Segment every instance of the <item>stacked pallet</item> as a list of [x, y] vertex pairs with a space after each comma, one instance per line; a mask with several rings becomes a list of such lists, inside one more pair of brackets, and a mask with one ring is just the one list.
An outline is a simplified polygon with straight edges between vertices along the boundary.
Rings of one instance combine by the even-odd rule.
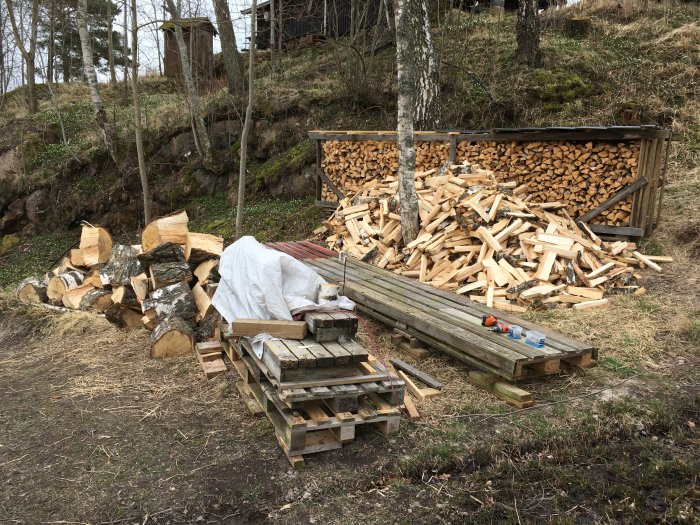
[[[274, 427], [277, 440], [293, 466], [304, 465], [304, 455], [338, 448], [354, 439], [356, 425], [374, 424], [387, 434], [398, 431], [400, 416], [399, 406], [403, 403], [405, 383], [373, 359], [364, 348], [352, 339], [356, 330], [347, 321], [355, 316], [340, 315], [335, 318], [335, 325], [330, 317], [314, 314], [313, 318], [303, 322], [253, 320], [234, 320], [230, 326], [220, 326], [221, 343], [243, 381], [238, 384], [241, 395], [252, 412], [266, 415]], [[261, 353], [256, 353], [248, 339], [242, 336], [265, 332], [278, 338], [263, 340]], [[344, 331], [333, 339], [329, 336], [336, 329]], [[313, 332], [307, 338], [307, 324], [313, 327]]]
[[191, 353], [195, 341], [211, 337], [218, 321], [218, 315], [210, 304], [218, 274], [216, 270], [223, 247], [223, 238], [188, 231], [188, 217], [184, 211], [153, 220], [143, 231], [140, 245], [122, 245], [116, 243], [105, 229], [88, 225], [83, 226], [79, 248], [74, 249], [47, 275], [25, 279], [16, 286], [16, 297], [25, 302], [39, 302], [62, 307], [102, 313], [111, 322], [122, 328], [146, 328], [151, 331], [151, 357], [161, 357]]
[[[467, 159], [472, 165], [493, 171], [498, 182], [514, 182], [519, 186], [526, 183], [533, 202], [562, 201], [571, 217], [577, 218], [599, 205], [612, 195], [635, 180], [640, 149], [638, 143], [544, 141], [534, 142], [458, 142], [456, 150], [456, 159], [461, 162]], [[379, 183], [396, 176], [398, 168], [396, 143], [388, 141], [327, 140], [323, 142], [322, 169], [326, 176], [347, 195], [355, 194], [368, 184]], [[449, 142], [417, 142], [416, 151], [416, 171], [425, 171], [443, 166], [449, 158]], [[612, 226], [621, 226], [629, 223], [632, 209], [632, 195], [602, 213], [592, 221]], [[323, 200], [338, 201], [336, 195], [324, 185], [322, 196]]]
[[573, 305], [578, 310], [607, 304], [606, 293], [643, 293], [644, 289], [636, 285], [636, 268], [646, 266], [662, 271], [657, 263], [669, 258], [641, 255], [633, 243], [622, 241], [607, 243], [594, 234], [586, 224], [576, 224], [561, 202], [534, 204], [529, 201], [529, 184], [496, 183], [492, 172], [471, 166], [467, 162], [444, 169], [417, 173], [415, 185], [419, 200], [420, 234], [410, 243], [403, 243], [396, 180], [390, 176], [383, 182], [373, 181], [351, 199], [344, 199], [326, 225], [331, 234], [325, 239], [329, 248], [344, 251], [363, 260], [442, 289], [468, 295], [471, 300], [505, 311], [522, 312], [533, 303]]

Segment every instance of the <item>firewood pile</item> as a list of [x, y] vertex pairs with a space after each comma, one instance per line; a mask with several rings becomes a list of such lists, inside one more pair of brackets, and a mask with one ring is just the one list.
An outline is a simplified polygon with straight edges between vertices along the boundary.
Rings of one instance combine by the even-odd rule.
[[468, 295], [470, 299], [504, 311], [523, 312], [533, 304], [560, 303], [582, 309], [605, 305], [608, 293], [632, 293], [640, 295], [646, 291], [637, 284], [637, 268], [650, 267], [661, 272], [658, 262], [672, 262], [669, 257], [641, 255], [634, 243], [625, 241], [605, 242], [593, 233], [586, 224], [575, 222], [561, 201], [536, 203], [527, 183], [497, 183], [493, 172], [464, 163], [440, 170], [434, 169], [416, 173], [416, 188], [419, 204], [420, 232], [416, 239], [406, 245], [402, 239], [396, 176], [370, 182], [352, 198], [344, 199], [325, 225], [331, 234], [325, 239], [329, 248], [344, 251], [365, 261], [442, 289]]
[[[537, 142], [458, 142], [456, 158], [458, 162], [469, 161], [472, 165], [492, 170], [498, 182], [515, 182], [518, 187], [527, 183], [528, 194], [535, 200], [543, 202], [558, 201], [565, 205], [566, 210], [574, 219], [595, 207], [635, 180], [639, 155], [639, 143], [541, 141]], [[398, 167], [396, 142], [386, 141], [351, 141], [329, 140], [323, 142], [323, 155], [322, 166], [325, 174], [347, 195], [354, 195], [368, 183], [396, 175]], [[423, 171], [443, 166], [448, 160], [449, 144], [445, 142], [424, 142], [416, 143], [416, 170]], [[632, 208], [632, 195], [602, 213], [590, 222], [616, 226], [629, 224]], [[321, 198], [330, 201], [338, 201], [337, 196], [325, 186]]]
[[103, 228], [87, 225], [83, 225], [79, 247], [70, 250], [57, 267], [44, 276], [27, 278], [17, 285], [16, 294], [21, 301], [45, 303], [53, 307], [99, 312], [120, 328], [145, 328], [151, 331], [151, 357], [160, 357], [185, 354], [193, 351], [193, 344], [212, 337], [220, 318], [210, 303], [219, 277], [217, 269], [223, 246], [223, 239], [216, 236], [188, 231], [188, 215], [182, 211], [152, 221], [142, 232], [140, 245], [124, 245], [115, 243], [109, 233]]

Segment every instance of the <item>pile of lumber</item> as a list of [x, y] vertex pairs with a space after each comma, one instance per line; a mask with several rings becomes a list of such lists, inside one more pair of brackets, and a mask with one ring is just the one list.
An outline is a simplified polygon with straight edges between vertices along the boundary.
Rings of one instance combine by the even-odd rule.
[[[574, 219], [595, 208], [636, 179], [639, 150], [639, 143], [540, 141], [536, 142], [461, 142], [457, 143], [456, 158], [458, 162], [469, 161], [472, 165], [493, 171], [498, 182], [515, 182], [517, 186], [526, 185], [533, 201], [546, 202], [557, 201], [564, 204], [567, 211]], [[389, 180], [397, 174], [398, 165], [396, 143], [388, 141], [375, 141], [329, 140], [323, 142], [322, 168], [326, 176], [347, 195], [354, 195], [368, 184]], [[449, 159], [449, 143], [423, 141], [416, 144], [416, 171], [426, 171], [443, 166]], [[603, 212], [590, 222], [622, 227], [629, 223], [632, 209], [631, 195]], [[322, 199], [337, 202], [335, 194], [324, 185]]]
[[533, 303], [560, 303], [582, 309], [605, 305], [607, 293], [645, 293], [637, 283], [636, 268], [649, 267], [661, 272], [658, 262], [670, 262], [670, 258], [646, 256], [638, 252], [634, 243], [625, 241], [605, 242], [593, 233], [586, 224], [574, 222], [562, 202], [532, 203], [528, 184], [497, 183], [492, 172], [473, 167], [466, 162], [439, 171], [435, 169], [417, 173], [415, 185], [419, 200], [420, 232], [416, 239], [407, 244], [403, 242], [396, 179], [391, 177], [382, 182], [373, 181], [352, 198], [344, 199], [325, 225], [331, 233], [325, 240], [330, 249], [344, 251], [365, 261], [442, 289], [468, 295], [471, 300], [505, 311], [522, 312]]
[[58, 266], [46, 275], [30, 277], [20, 282], [16, 288], [16, 297], [25, 302], [41, 302], [57, 307], [100, 312], [111, 322], [122, 328], [145, 328], [151, 331], [151, 357], [161, 357], [192, 352], [196, 341], [212, 337], [220, 318], [210, 303], [219, 277], [217, 270], [219, 258], [223, 250], [223, 239], [216, 236], [188, 231], [188, 216], [183, 210], [152, 221], [142, 232], [140, 245], [118, 245], [105, 229], [89, 225], [83, 225], [79, 247], [71, 250]]

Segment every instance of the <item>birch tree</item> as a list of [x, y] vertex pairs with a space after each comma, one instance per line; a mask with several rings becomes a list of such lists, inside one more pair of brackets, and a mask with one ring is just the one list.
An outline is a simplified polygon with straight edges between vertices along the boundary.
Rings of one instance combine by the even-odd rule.
[[134, 105], [135, 137], [137, 152], [138, 166], [142, 191], [144, 211], [144, 224], [148, 224], [151, 220], [151, 197], [146, 166], [142, 135], [141, 112], [140, 100], [138, 82], [138, 44], [137, 33], [138, 25], [136, 0], [131, 0], [131, 33], [133, 58], [131, 62], [132, 66], [132, 88]]
[[257, 0], [252, 0], [251, 23], [251, 40], [249, 48], [248, 83], [248, 99], [245, 114], [245, 119], [241, 137], [240, 156], [236, 218], [236, 225], [235, 236], [236, 240], [240, 238], [242, 231], [242, 223], [245, 189], [245, 179], [247, 160], [247, 149], [248, 137], [252, 121], [252, 113], [254, 101], [254, 88], [255, 52], [256, 48], [255, 41], [256, 34]]
[[15, 43], [22, 56], [26, 66], [27, 93], [28, 109], [29, 113], [36, 113], [38, 108], [35, 83], [35, 61], [37, 38], [39, 0], [32, 0], [31, 9], [30, 27], [29, 46], [27, 47], [22, 39], [13, 8], [12, 0], [6, 0], [7, 11], [7, 15], [10, 22]]
[[222, 55], [228, 81], [228, 90], [230, 94], [237, 95], [243, 99], [245, 92], [244, 75], [242, 62], [238, 52], [234, 32], [227, 0], [214, 0], [213, 2], [221, 40]]
[[517, 43], [516, 56], [516, 61], [521, 64], [525, 64], [531, 67], [535, 67], [539, 66], [541, 57], [540, 50], [538, 4], [538, 0], [519, 0], [518, 4], [516, 28], [516, 39]]
[[107, 33], [108, 61], [110, 77], [110, 81], [113, 86], [117, 84], [114, 55], [113, 26], [114, 15], [112, 12], [112, 4], [111, 0], [108, 3], [108, 12], [107, 16], [108, 20]]
[[195, 145], [202, 160], [205, 167], [212, 168], [214, 164], [211, 144], [207, 132], [202, 112], [200, 99], [192, 73], [191, 64], [181, 25], [181, 16], [178, 8], [172, 0], [167, 0], [166, 6], [173, 21], [175, 39], [177, 44], [183, 82], [189, 98], [192, 126]]
[[419, 228], [418, 201], [414, 181], [416, 158], [414, 138], [414, 128], [431, 129], [438, 125], [439, 119], [439, 75], [433, 47], [427, 8], [425, 0], [395, 0], [395, 16], [398, 86], [398, 103], [397, 132], [399, 175], [398, 192], [399, 196], [402, 234], [405, 243], [411, 242], [418, 236]]
[[77, 0], [76, 16], [82, 53], [83, 67], [88, 86], [95, 119], [96, 122], [101, 131], [102, 138], [106, 148], [110, 156], [119, 169], [120, 164], [117, 159], [113, 142], [113, 132], [112, 127], [108, 120], [104, 107], [102, 98], [100, 94], [94, 64], [87, 24], [87, 0]]

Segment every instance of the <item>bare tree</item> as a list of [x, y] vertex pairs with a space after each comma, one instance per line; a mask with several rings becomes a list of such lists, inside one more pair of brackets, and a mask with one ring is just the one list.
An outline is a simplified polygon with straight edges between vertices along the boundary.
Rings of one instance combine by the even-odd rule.
[[531, 67], [537, 67], [540, 63], [541, 56], [540, 49], [538, 5], [537, 0], [519, 0], [518, 4], [516, 28], [516, 38], [517, 44], [516, 55], [516, 59], [518, 63], [527, 65]]
[[189, 97], [192, 126], [193, 128], [194, 141], [201, 159], [207, 168], [213, 168], [214, 163], [211, 144], [207, 132], [204, 120], [199, 96], [195, 82], [192, 73], [187, 47], [185, 43], [182, 29], [180, 11], [172, 0], [167, 0], [166, 6], [173, 20], [175, 38], [177, 43], [180, 62], [182, 79]]
[[119, 169], [120, 164], [117, 159], [113, 142], [113, 132], [112, 127], [108, 120], [104, 107], [102, 98], [100, 94], [96, 75], [87, 24], [87, 0], [77, 0], [76, 18], [82, 53], [83, 68], [88, 85], [96, 123], [101, 131], [103, 141], [110, 156]]
[[123, 5], [123, 45], [122, 49], [123, 55], [123, 80], [124, 86], [123, 97], [124, 105], [128, 105], [128, 36], [128, 5], [127, 0], [124, 0]]
[[108, 61], [110, 76], [110, 81], [113, 85], [117, 84], [114, 55], [113, 32], [113, 25], [114, 15], [112, 12], [113, 5], [111, 0], [108, 0], [108, 15], [107, 13], [108, 21], [107, 37], [108, 55]]
[[398, 103], [397, 132], [399, 175], [398, 191], [401, 207], [401, 225], [404, 242], [410, 242], [416, 238], [419, 232], [418, 202], [414, 181], [416, 158], [414, 136], [414, 129], [433, 129], [438, 125], [440, 114], [440, 92], [438, 66], [433, 45], [426, 0], [394, 0], [398, 83]]
[[151, 219], [151, 198], [142, 137], [141, 109], [138, 82], [138, 48], [137, 29], [138, 29], [136, 0], [131, 0], [132, 22], [131, 28], [133, 61], [132, 62], [132, 88], [134, 103], [135, 136], [139, 171], [140, 179], [141, 183], [144, 209], [144, 220], [147, 225]]
[[13, 10], [12, 0], [6, 0], [8, 13], [7, 14], [12, 27], [12, 31], [16, 45], [20, 52], [26, 65], [26, 71], [28, 102], [28, 109], [30, 113], [36, 113], [38, 107], [35, 84], [35, 62], [37, 35], [39, 0], [32, 0], [30, 26], [29, 47], [27, 48], [20, 34], [19, 28]]
[[236, 225], [235, 238], [239, 239], [242, 232], [242, 223], [245, 189], [245, 179], [247, 160], [247, 147], [248, 137], [252, 121], [252, 113], [254, 101], [255, 55], [256, 45], [255, 38], [256, 36], [257, 0], [252, 0], [251, 17], [251, 40], [249, 48], [248, 83], [248, 100], [245, 115], [245, 119], [241, 138], [240, 157], [236, 217]]
[[[163, 75], [162, 58], [161, 46], [160, 39], [160, 29], [156, 24], [154, 31], [154, 36], [156, 44], [156, 48], [158, 61], [158, 69], [161, 76]], [[158, 12], [157, 3], [153, 0], [152, 0], [151, 5], [153, 9], [153, 21], [158, 20]]]
[[221, 40], [221, 46], [224, 65], [226, 71], [228, 82], [228, 91], [232, 94], [237, 95], [243, 99], [245, 92], [245, 88], [243, 67], [241, 59], [237, 49], [236, 41], [227, 0], [214, 0], [213, 2]]

